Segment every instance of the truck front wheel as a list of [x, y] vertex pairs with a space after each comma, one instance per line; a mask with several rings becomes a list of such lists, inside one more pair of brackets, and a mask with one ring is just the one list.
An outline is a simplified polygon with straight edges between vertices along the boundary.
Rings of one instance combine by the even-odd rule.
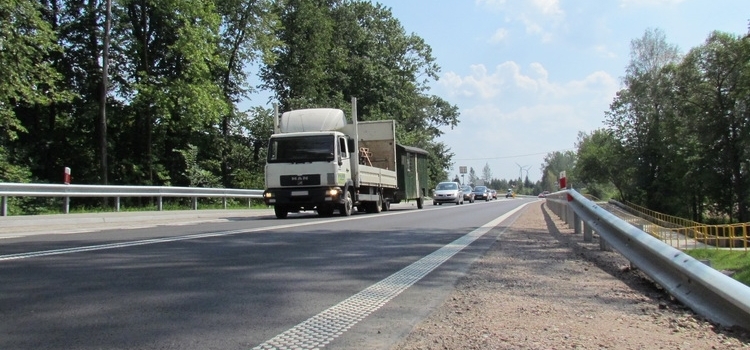
[[274, 206], [274, 208], [275, 216], [279, 219], [283, 219], [287, 218], [288, 214], [288, 209], [285, 208], [280, 206]]
[[341, 216], [351, 216], [353, 208], [353, 202], [352, 198], [351, 193], [350, 191], [346, 191], [344, 202], [341, 206], [340, 208], [340, 212]]

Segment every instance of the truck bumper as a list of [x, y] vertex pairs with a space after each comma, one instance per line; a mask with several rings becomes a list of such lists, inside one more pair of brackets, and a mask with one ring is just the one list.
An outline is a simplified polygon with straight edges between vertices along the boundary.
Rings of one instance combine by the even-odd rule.
[[343, 203], [343, 190], [338, 187], [324, 187], [322, 188], [295, 188], [273, 189], [268, 189], [264, 191], [263, 198], [266, 205], [273, 206], [283, 206], [292, 210], [296, 209], [307, 210], [311, 210], [320, 205], [327, 204], [339, 204]]

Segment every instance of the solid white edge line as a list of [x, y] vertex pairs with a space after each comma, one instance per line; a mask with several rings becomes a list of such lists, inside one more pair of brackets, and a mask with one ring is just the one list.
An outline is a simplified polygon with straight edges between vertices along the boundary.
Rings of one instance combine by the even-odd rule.
[[426, 256], [356, 294], [260, 344], [252, 348], [252, 350], [291, 349], [319, 349], [324, 347], [329, 343], [414, 284], [475, 241], [517, 212], [534, 202], [528, 202], [502, 215], [446, 245]]

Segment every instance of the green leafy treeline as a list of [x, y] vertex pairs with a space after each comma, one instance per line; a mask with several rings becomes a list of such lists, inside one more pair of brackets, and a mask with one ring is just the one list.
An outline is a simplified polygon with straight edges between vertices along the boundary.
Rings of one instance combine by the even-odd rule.
[[614, 187], [619, 198], [644, 206], [652, 210], [698, 221], [750, 222], [750, 37], [717, 32], [711, 33], [703, 44], [681, 56], [677, 47], [667, 43], [662, 30], [650, 29], [640, 38], [632, 41], [630, 62], [620, 90], [605, 115], [605, 127], [588, 134], [579, 134], [578, 153], [574, 172], [579, 185], [598, 190], [606, 184]]
[[[441, 127], [458, 125], [458, 108], [439, 97], [428, 94], [428, 83], [438, 78], [439, 69], [428, 45], [418, 35], [407, 34], [388, 8], [367, 1], [345, 0], [119, 0], [111, 2], [111, 31], [106, 32], [107, 2], [102, 0], [11, 0], [0, 3], [0, 181], [61, 183], [63, 167], [71, 167], [74, 183], [87, 184], [158, 185], [263, 188], [264, 145], [272, 130], [273, 111], [260, 106], [241, 111], [239, 105], [260, 88], [270, 91], [282, 110], [307, 107], [338, 107], [350, 112], [350, 97], [358, 97], [358, 114], [362, 120], [397, 119], [399, 142], [430, 151], [431, 180], [445, 179], [453, 155], [447, 146], [434, 140], [442, 134]], [[103, 83], [103, 49], [106, 42], [110, 44], [107, 92]], [[269, 101], [254, 101], [260, 105]]]

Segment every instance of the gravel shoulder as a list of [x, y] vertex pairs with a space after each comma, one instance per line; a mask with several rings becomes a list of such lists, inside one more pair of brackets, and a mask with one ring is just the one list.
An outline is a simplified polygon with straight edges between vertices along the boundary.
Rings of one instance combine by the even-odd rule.
[[398, 350], [429, 349], [750, 349], [750, 335], [740, 329], [727, 329], [710, 323], [693, 313], [671, 297], [641, 272], [629, 267], [629, 262], [616, 252], [599, 250], [599, 237], [595, 234], [593, 242], [585, 242], [541, 202], [529, 205], [507, 231], [503, 233], [488, 252], [474, 263], [467, 275], [458, 281], [454, 291], [439, 308], [414, 328], [404, 340], [391, 349]]

